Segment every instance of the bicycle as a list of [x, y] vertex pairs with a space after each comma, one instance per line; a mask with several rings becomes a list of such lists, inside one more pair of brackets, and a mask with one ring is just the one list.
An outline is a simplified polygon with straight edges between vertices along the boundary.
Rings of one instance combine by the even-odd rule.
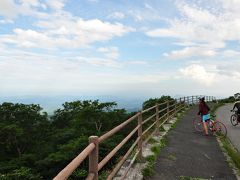
[[[222, 138], [226, 137], [227, 133], [227, 129], [225, 125], [221, 122], [217, 120], [213, 120], [214, 117], [217, 117], [215, 116], [211, 116], [210, 120], [208, 121], [207, 122], [208, 129], [214, 134], [218, 137]], [[195, 118], [193, 121], [193, 125], [196, 131], [201, 132], [205, 131], [204, 130], [204, 128], [203, 123], [201, 118], [199, 117], [200, 118]]]
[[239, 122], [240, 124], [240, 120], [238, 112], [239, 111], [233, 110], [230, 111], [235, 113], [231, 115], [230, 120], [232, 125], [234, 126], [238, 125]]

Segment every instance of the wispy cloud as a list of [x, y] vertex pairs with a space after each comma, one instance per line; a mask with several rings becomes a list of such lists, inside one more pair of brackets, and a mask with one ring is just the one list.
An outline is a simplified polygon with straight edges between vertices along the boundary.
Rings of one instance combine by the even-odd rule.
[[[216, 51], [220, 49], [226, 47], [226, 42], [231, 41], [240, 41], [240, 34], [238, 33], [240, 30], [239, 22], [240, 11], [237, 11], [235, 6], [233, 9], [234, 3], [237, 7], [238, 3], [223, 0], [222, 3], [223, 9], [220, 10], [216, 8], [209, 9], [200, 7], [195, 4], [191, 4], [183, 1], [176, 3], [179, 11], [181, 13], [181, 17], [176, 18], [168, 20], [169, 28], [162, 27], [146, 31], [146, 35], [150, 37], [161, 38], [166, 37], [170, 37], [176, 39], [177, 41], [188, 42], [196, 45], [191, 47], [187, 46], [183, 50], [173, 50], [172, 52], [164, 54], [170, 57], [179, 58], [196, 56], [200, 57], [209, 56], [213, 56], [217, 55]], [[181, 46], [185, 46], [183, 42]]]

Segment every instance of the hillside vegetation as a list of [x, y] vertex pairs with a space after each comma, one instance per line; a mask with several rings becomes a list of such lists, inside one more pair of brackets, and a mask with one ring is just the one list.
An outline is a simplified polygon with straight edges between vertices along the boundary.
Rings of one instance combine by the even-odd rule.
[[[42, 108], [38, 105], [34, 104], [23, 104], [17, 103], [15, 104], [7, 102], [0, 104], [0, 179], [51, 179], [87, 146], [88, 142], [88, 137], [92, 135], [96, 135], [100, 136], [127, 119], [135, 113], [129, 113], [124, 109], [116, 109], [116, 102], [102, 102], [88, 100], [84, 101], [65, 102], [62, 107], [54, 112], [54, 115], [49, 118], [46, 112], [42, 112]], [[99, 152], [100, 160], [109, 152], [135, 127], [137, 122], [133, 121], [128, 126], [112, 137], [101, 144]], [[118, 159], [125, 153], [132, 143], [136, 135], [120, 150], [103, 169], [102, 174], [111, 169]], [[71, 179], [85, 179], [87, 174], [88, 162], [87, 160], [72, 174]], [[143, 108], [151, 107], [157, 103], [161, 103], [168, 99], [173, 99], [169, 96], [162, 96], [161, 98], [149, 99], [143, 103]]]

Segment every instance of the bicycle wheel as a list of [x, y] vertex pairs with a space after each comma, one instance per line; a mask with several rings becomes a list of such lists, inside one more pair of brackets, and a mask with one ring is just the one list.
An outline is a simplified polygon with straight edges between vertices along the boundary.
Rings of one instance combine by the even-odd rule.
[[232, 125], [235, 126], [238, 124], [238, 118], [236, 114], [233, 114], [230, 119]]
[[223, 138], [226, 137], [227, 133], [227, 129], [225, 125], [221, 122], [217, 121], [216, 120], [213, 126], [213, 130], [216, 136], [221, 137], [219, 138]]
[[193, 120], [193, 125], [196, 131], [201, 132], [203, 132], [204, 129], [203, 124], [200, 118], [197, 118]]

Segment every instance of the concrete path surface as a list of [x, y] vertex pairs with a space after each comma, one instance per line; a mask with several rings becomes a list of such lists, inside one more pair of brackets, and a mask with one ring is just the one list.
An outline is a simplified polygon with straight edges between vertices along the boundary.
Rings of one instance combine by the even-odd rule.
[[197, 111], [197, 106], [187, 111], [186, 114], [181, 121], [177, 124], [176, 128], [170, 131], [166, 137], [168, 142], [166, 147], [162, 149], [156, 163], [155, 168], [156, 172], [154, 176], [147, 179], [156, 180], [174, 180], [183, 179], [180, 177], [185, 177], [200, 178], [218, 180], [235, 180], [237, 179], [225, 158], [214, 136], [210, 136], [206, 137], [199, 133], [195, 132], [192, 123], [193, 118], [196, 117]]
[[223, 122], [226, 125], [227, 129], [227, 135], [230, 140], [237, 150], [240, 152], [240, 124], [239, 124], [236, 126], [235, 127], [231, 125], [230, 118], [233, 113], [234, 112], [230, 112], [233, 106], [233, 104], [228, 104], [219, 108], [216, 113], [217, 117], [218, 120]]

